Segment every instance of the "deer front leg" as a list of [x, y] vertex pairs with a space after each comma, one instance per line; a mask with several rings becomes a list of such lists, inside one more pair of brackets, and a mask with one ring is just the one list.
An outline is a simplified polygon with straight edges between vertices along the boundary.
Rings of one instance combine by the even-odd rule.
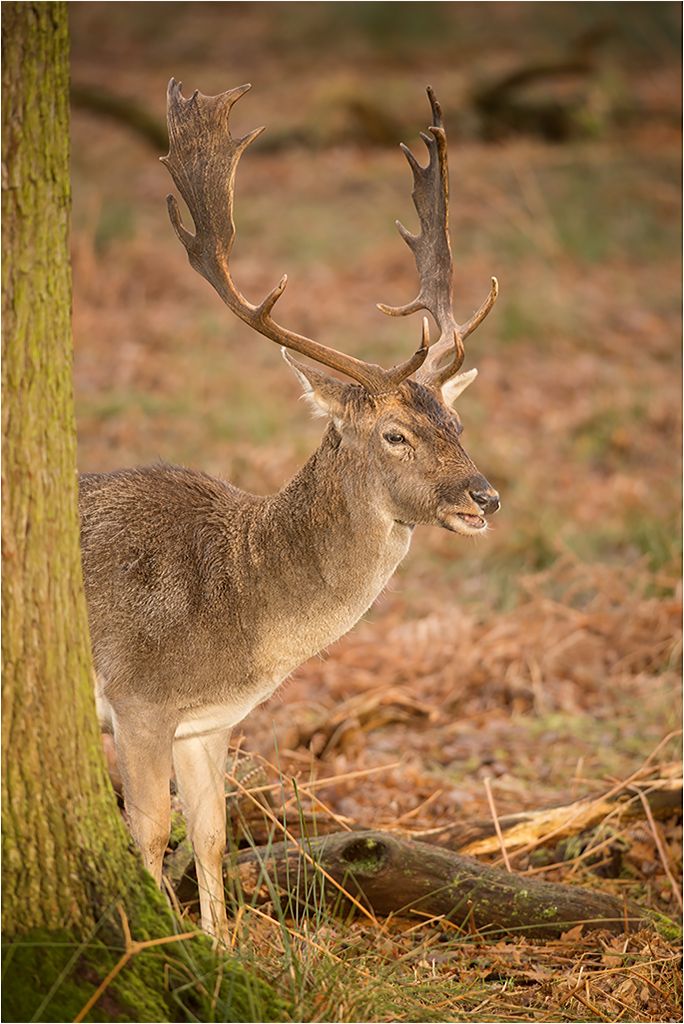
[[230, 729], [202, 736], [177, 738], [173, 745], [173, 760], [178, 791], [182, 801], [188, 826], [188, 832], [193, 845], [199, 890], [202, 928], [224, 942], [228, 941], [228, 932], [223, 875], [223, 858], [226, 841], [225, 768], [227, 758]]
[[141, 852], [144, 865], [156, 881], [161, 886], [162, 863], [170, 832], [170, 785], [173, 739], [175, 722], [161, 723], [159, 709], [141, 709], [137, 706], [114, 716], [114, 738], [118, 764], [122, 780], [125, 809], [131, 833]]

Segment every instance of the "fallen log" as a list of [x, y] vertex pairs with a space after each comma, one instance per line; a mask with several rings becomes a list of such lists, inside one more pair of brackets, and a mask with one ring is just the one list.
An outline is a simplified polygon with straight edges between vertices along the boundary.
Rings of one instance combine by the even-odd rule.
[[315, 907], [324, 889], [330, 909], [347, 914], [355, 908], [347, 893], [375, 915], [443, 918], [467, 930], [490, 936], [512, 933], [531, 937], [554, 938], [578, 924], [619, 933], [644, 927], [650, 921], [648, 913], [637, 906], [589, 889], [540, 881], [533, 877], [510, 873], [461, 856], [449, 850], [377, 831], [335, 833], [297, 843], [283, 842], [241, 852], [225, 859], [228, 888], [256, 904], [278, 899]]

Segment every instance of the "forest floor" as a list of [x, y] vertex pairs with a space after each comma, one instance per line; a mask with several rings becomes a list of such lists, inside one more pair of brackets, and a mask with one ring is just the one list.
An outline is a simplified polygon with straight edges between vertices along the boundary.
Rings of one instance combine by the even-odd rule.
[[[235, 276], [253, 302], [287, 271], [291, 282], [279, 308], [282, 322], [329, 344], [388, 366], [414, 350], [419, 324], [382, 317], [373, 304], [406, 302], [415, 295], [415, 268], [393, 225], [396, 218], [413, 225], [409, 176], [394, 135], [412, 144], [427, 123], [426, 83], [438, 90], [449, 130], [456, 311], [467, 318], [497, 274], [502, 292], [495, 310], [468, 347], [467, 364], [481, 373], [460, 404], [468, 452], [502, 495], [502, 509], [482, 542], [422, 527], [388, 590], [351, 634], [299, 670], [274, 698], [243, 721], [235, 744], [270, 784], [282, 778], [285, 809], [296, 809], [290, 778], [300, 780], [302, 805], [341, 827], [398, 828], [437, 842], [451, 823], [490, 817], [489, 787], [497, 815], [563, 803], [651, 775], [680, 752], [680, 278], [680, 137], [677, 5], [397, 4], [71, 4], [75, 83], [133, 98], [163, 121], [166, 81], [172, 75], [209, 94], [251, 80], [256, 87], [235, 111], [238, 130], [270, 125], [242, 162], [238, 179]], [[163, 459], [208, 471], [261, 494], [277, 490], [316, 447], [322, 423], [308, 419], [296, 383], [273, 346], [236, 322], [189, 265], [168, 224], [164, 198], [171, 185], [153, 147], [129, 127], [76, 107], [73, 120], [75, 381], [81, 470], [106, 470]], [[313, 922], [236, 921], [235, 949], [290, 993], [300, 1020], [543, 1020], [660, 1021], [681, 1019], [677, 942], [650, 931], [618, 939], [580, 928], [551, 943], [509, 938], [493, 943], [451, 932], [446, 921], [338, 922], [329, 916]], [[625, 896], [680, 919], [681, 818], [599, 826], [562, 857], [543, 842], [512, 857], [512, 868]], [[592, 68], [525, 94], [576, 106], [575, 129], [561, 143], [544, 138], [535, 122], [526, 133], [493, 129], [473, 99], [474, 86], [523, 65], [580, 58]]]

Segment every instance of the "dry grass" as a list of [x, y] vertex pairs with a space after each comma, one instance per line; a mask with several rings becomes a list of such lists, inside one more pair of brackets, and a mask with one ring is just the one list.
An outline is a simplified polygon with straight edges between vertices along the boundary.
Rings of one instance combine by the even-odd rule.
[[[245, 721], [242, 748], [268, 760], [286, 777], [346, 776], [306, 797], [307, 812], [334, 816], [339, 826], [404, 827], [435, 838], [456, 821], [488, 817], [487, 778], [499, 814], [564, 802], [603, 790], [633, 774], [679, 724], [680, 591], [679, 204], [678, 54], [669, 41], [678, 17], [674, 5], [610, 4], [613, 29], [590, 84], [593, 110], [603, 112], [589, 135], [559, 147], [522, 135], [487, 146], [468, 103], [473, 84], [520, 61], [562, 56], [560, 42], [598, 25], [597, 5], [465, 4], [125, 4], [72, 4], [75, 78], [139, 96], [160, 115], [171, 73], [208, 93], [251, 79], [256, 89], [242, 104], [240, 125], [271, 123], [282, 148], [249, 152], [239, 177], [237, 278], [250, 299], [265, 293], [287, 268], [292, 281], [282, 304], [285, 323], [388, 365], [413, 347], [418, 325], [381, 318], [372, 303], [404, 301], [414, 293], [413, 266], [392, 225], [396, 216], [412, 223], [406, 170], [397, 152], [371, 143], [356, 101], [368, 97], [411, 134], [425, 124], [424, 84], [433, 81], [452, 130], [453, 223], [459, 312], [475, 308], [492, 272], [501, 279], [502, 299], [468, 353], [481, 375], [462, 403], [467, 447], [504, 499], [502, 511], [485, 543], [469, 543], [437, 530], [422, 530], [389, 590], [352, 634], [298, 671], [280, 695]], [[161, 457], [218, 473], [259, 492], [277, 489], [315, 446], [321, 426], [308, 420], [277, 351], [236, 324], [188, 265], [167, 224], [163, 198], [170, 184], [152, 152], [126, 129], [76, 112], [73, 126], [76, 383], [82, 469], [107, 469]], [[236, 928], [236, 950], [279, 982], [292, 998], [294, 1020], [675, 1020], [680, 1013], [676, 946], [653, 932], [615, 941], [590, 932], [543, 944], [512, 940], [494, 946], [451, 933], [447, 922], [393, 922], [378, 933], [365, 922], [255, 920], [246, 911]], [[667, 871], [679, 878], [682, 826], [675, 820], [600, 827], [573, 849], [532, 850], [512, 860], [517, 870], [539, 870], [560, 859], [551, 876], [627, 894], [671, 917], [679, 911]], [[677, 758], [677, 737], [660, 746], [651, 767]]]

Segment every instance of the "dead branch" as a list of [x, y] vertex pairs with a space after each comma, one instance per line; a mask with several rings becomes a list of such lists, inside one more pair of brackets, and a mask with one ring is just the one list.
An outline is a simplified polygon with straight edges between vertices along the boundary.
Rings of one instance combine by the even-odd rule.
[[[642, 818], [645, 814], [642, 795], [654, 817], [665, 818], [682, 811], [682, 789], [681, 766], [674, 764], [660, 767], [658, 778], [648, 778], [641, 783], [630, 782], [593, 797], [587, 797], [570, 803], [537, 810], [500, 816], [498, 820], [505, 849], [510, 852], [538, 846], [552, 841], [554, 845], [561, 840], [596, 827], [608, 818], [615, 825]], [[434, 840], [469, 856], [482, 856], [499, 853], [501, 846], [492, 819], [455, 823], [434, 836]]]
[[[553, 63], [540, 63], [522, 67], [477, 89], [472, 96], [472, 102], [481, 119], [483, 136], [488, 140], [497, 140], [512, 134], [522, 133], [536, 135], [558, 143], [587, 132], [581, 116], [587, 104], [587, 86], [594, 69], [591, 62], [584, 58], [574, 58]], [[563, 89], [556, 92], [554, 88], [558, 82], [572, 82], [574, 87], [569, 96]], [[529, 95], [533, 86], [545, 90], [541, 96]]]

